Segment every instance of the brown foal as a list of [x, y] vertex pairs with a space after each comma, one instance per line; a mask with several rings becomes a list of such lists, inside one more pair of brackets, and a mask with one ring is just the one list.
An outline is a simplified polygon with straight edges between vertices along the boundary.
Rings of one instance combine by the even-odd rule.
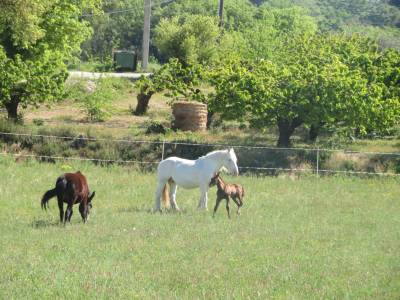
[[216, 204], [214, 208], [213, 218], [215, 214], [222, 199], [226, 199], [226, 208], [229, 219], [230, 217], [229, 200], [231, 197], [238, 207], [237, 213], [239, 216], [241, 206], [243, 205], [244, 189], [241, 185], [235, 184], [231, 184], [225, 183], [218, 173], [211, 179], [210, 187], [216, 185], [217, 187], [217, 195]]

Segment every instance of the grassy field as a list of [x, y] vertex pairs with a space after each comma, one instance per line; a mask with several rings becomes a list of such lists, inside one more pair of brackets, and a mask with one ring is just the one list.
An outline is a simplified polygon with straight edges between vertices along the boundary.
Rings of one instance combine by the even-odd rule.
[[[398, 179], [383, 178], [367, 179], [336, 177], [319, 178], [307, 177], [296, 180], [281, 178], [243, 176], [233, 179], [246, 187], [245, 204], [240, 217], [234, 216], [229, 220], [222, 205], [214, 219], [209, 212], [197, 212], [198, 190], [178, 190], [178, 204], [185, 210], [179, 214], [152, 214], [155, 174], [138, 172], [124, 167], [98, 167], [88, 164], [65, 165], [30, 162], [16, 163], [9, 158], [0, 156], [0, 230], [0, 299], [31, 299], [77, 298], [124, 299], [214, 299], [218, 298], [237, 299], [400, 299], [400, 187]], [[56, 177], [68, 168], [81, 170], [87, 175], [91, 188], [96, 190], [91, 217], [87, 225], [82, 223], [76, 206], [71, 224], [65, 227], [58, 225], [58, 210], [55, 199], [50, 201], [50, 210], [46, 213], [40, 209], [40, 198], [45, 191], [53, 187]], [[216, 191], [212, 189], [209, 204], [210, 209], [214, 204]]]

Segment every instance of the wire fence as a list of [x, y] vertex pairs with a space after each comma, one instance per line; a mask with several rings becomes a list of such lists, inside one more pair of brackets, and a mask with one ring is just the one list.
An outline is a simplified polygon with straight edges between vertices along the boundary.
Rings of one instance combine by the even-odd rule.
[[[142, 147], [140, 154], [135, 153], [127, 158], [111, 158], [64, 155], [49, 155], [25, 153], [21, 151], [2, 151], [0, 155], [27, 158], [33, 158], [48, 161], [62, 160], [67, 161], [87, 161], [104, 164], [131, 164], [146, 166], [151, 169], [155, 168], [159, 161], [171, 156], [177, 156], [189, 159], [194, 159], [216, 149], [234, 148], [237, 155], [241, 172], [248, 172], [269, 175], [276, 175], [283, 172], [290, 173], [309, 173], [318, 175], [329, 174], [400, 176], [400, 152], [384, 152], [358, 151], [339, 149], [313, 148], [279, 148], [261, 145], [243, 145], [218, 143], [212, 144], [181, 141], [160, 141], [102, 138], [94, 138], [81, 136], [65, 136], [8, 132], [0, 132], [2, 140], [12, 139], [13, 143], [23, 141], [17, 139], [29, 139], [32, 145], [43, 143], [44, 140], [49, 140], [69, 143], [68, 145], [73, 148], [75, 144], [96, 142], [117, 145], [125, 144], [129, 148], [123, 148], [123, 152], [132, 151], [137, 151], [137, 147]], [[143, 149], [143, 145], [148, 147]]]

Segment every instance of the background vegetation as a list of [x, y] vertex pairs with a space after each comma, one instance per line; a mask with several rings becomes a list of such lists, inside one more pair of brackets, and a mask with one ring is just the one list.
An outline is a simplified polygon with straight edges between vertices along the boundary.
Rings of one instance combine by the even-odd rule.
[[[140, 115], [146, 112], [151, 96], [156, 92], [165, 89], [190, 99], [193, 94], [200, 100], [209, 104], [209, 118], [218, 112], [223, 120], [236, 119], [261, 130], [273, 126], [278, 128], [277, 146], [288, 147], [291, 143], [291, 137], [298, 126], [309, 128], [309, 140], [314, 143], [321, 131], [337, 132], [357, 137], [369, 135], [391, 135], [400, 117], [400, 73], [400, 54], [396, 49], [399, 38], [400, 10], [396, 1], [351, 1], [346, 3], [339, 1], [257, 1], [233, 0], [225, 2], [224, 21], [222, 28], [218, 29], [218, 21], [215, 17], [217, 1], [205, 0], [201, 1], [190, 1], [154, 2], [152, 23], [153, 33], [152, 53], [155, 58], [164, 63], [175, 58], [180, 62], [179, 72], [168, 67], [156, 74], [152, 84], [146, 79], [138, 83], [139, 103], [135, 113]], [[199, 77], [209, 86], [204, 93], [183, 93], [185, 84], [194, 86], [193, 78], [188, 78], [186, 74], [197, 73], [200, 65], [205, 68]], [[183, 84], [168, 84], [177, 78], [184, 78]], [[140, 49], [139, 40], [137, 44], [131, 42], [131, 47]]]
[[[400, 54], [395, 45], [382, 42], [379, 32], [395, 34], [399, 31], [399, 7], [396, 1], [354, 1], [347, 3], [336, 1], [300, 1], [290, 2], [233, 0], [225, 2], [224, 21], [219, 27], [215, 15], [216, 1], [154, 1], [152, 8], [152, 58], [164, 64], [150, 79], [144, 78], [137, 83], [138, 104], [134, 112], [137, 116], [146, 114], [151, 95], [163, 91], [174, 100], [179, 96], [189, 100], [199, 100], [208, 104], [210, 125], [214, 116], [223, 121], [231, 120], [240, 121], [242, 127], [249, 126], [263, 131], [275, 126], [279, 132], [276, 143], [280, 147], [290, 147], [295, 130], [301, 126], [309, 130], [309, 141], [314, 144], [321, 131], [339, 133], [359, 138], [369, 135], [392, 135], [400, 118]], [[30, 12], [23, 0], [15, 7], [6, 2], [0, 16], [1, 24], [0, 57], [2, 84], [0, 96], [1, 106], [5, 108], [10, 119], [17, 121], [22, 119], [18, 107], [28, 108], [65, 98], [66, 61], [76, 65], [76, 59], [95, 61], [106, 69], [110, 66], [110, 54], [114, 48], [139, 48], [143, 3], [139, 1], [62, 1], [44, 5], [32, 1]], [[100, 80], [90, 92], [80, 98], [91, 121], [100, 121], [111, 115], [109, 99], [117, 96]], [[22, 24], [32, 32], [29, 38], [21, 29]], [[369, 27], [374, 33], [368, 39]], [[356, 34], [364, 29], [363, 35]]]
[[[309, 27], [310, 22], [315, 24], [313, 29], [322, 32], [338, 31], [347, 33], [358, 32], [378, 39], [381, 47], [399, 47], [400, 23], [400, 9], [397, 1], [383, 0], [376, 1], [356, 0], [349, 1], [327, 0], [322, 1], [312, 0], [278, 1], [272, 0], [226, 0], [224, 14], [224, 29], [229, 33], [245, 33], [243, 37], [248, 42], [256, 42], [255, 35], [262, 36], [272, 29], [261, 26], [266, 16], [270, 17], [279, 16], [286, 11], [296, 11], [303, 16], [297, 26]], [[104, 1], [101, 8], [106, 12], [129, 9], [128, 13], [114, 14], [107, 14], [86, 18], [92, 25], [96, 34], [83, 45], [83, 59], [106, 59], [110, 54], [113, 47], [141, 49], [141, 44], [143, 21], [143, 1], [138, 0], [132, 1], [122, 0], [120, 1]], [[184, 19], [192, 15], [199, 15], [213, 17], [217, 16], [218, 1], [212, 0], [176, 0], [171, 2], [155, 0], [152, 12], [152, 29], [156, 32], [158, 26], [163, 23], [165, 18], [179, 18]], [[152, 49], [152, 54], [159, 59], [165, 58], [156, 45]], [[290, 21], [282, 18], [282, 25]], [[250, 31], [253, 35], [247, 36]]]

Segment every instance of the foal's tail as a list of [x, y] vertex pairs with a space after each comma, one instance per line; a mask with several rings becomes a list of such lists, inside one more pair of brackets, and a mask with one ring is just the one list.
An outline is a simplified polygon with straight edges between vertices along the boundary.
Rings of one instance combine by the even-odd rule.
[[43, 195], [41, 202], [41, 208], [46, 210], [46, 205], [48, 208], [48, 202], [49, 200], [57, 195], [56, 188], [49, 190]]

